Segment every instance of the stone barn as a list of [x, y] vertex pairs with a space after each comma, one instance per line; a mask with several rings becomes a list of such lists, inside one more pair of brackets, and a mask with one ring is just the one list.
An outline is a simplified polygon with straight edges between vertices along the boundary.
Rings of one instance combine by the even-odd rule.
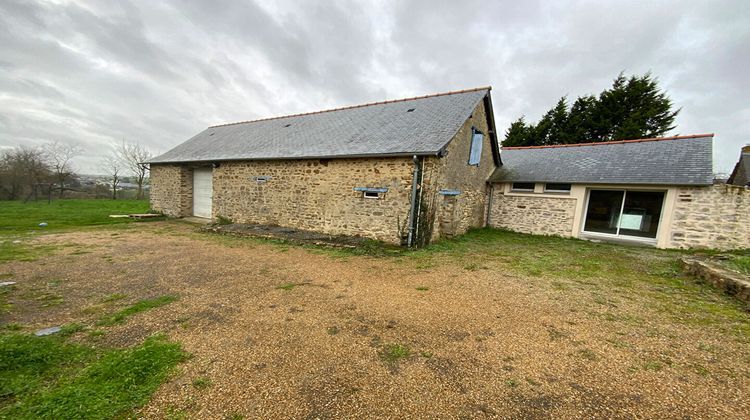
[[488, 179], [501, 162], [493, 117], [490, 87], [460, 91], [259, 120], [212, 126], [171, 150], [149, 161], [151, 172], [151, 207], [172, 217], [194, 216], [212, 219], [225, 218], [237, 223], [274, 225], [337, 235], [355, 235], [395, 244], [422, 245], [436, 238], [462, 234], [472, 227], [485, 227]]

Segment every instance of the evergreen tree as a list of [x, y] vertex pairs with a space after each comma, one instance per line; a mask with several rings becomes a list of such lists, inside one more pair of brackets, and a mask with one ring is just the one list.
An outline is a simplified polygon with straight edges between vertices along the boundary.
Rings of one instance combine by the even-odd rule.
[[549, 128], [543, 141], [544, 145], [555, 144], [558, 142], [566, 142], [568, 136], [567, 129], [569, 115], [567, 101], [566, 97], [562, 97], [557, 103], [555, 107], [550, 110], [547, 114]]
[[566, 127], [566, 136], [561, 142], [567, 144], [589, 141], [586, 139], [599, 139], [602, 135], [602, 125], [601, 121], [597, 116], [597, 106], [598, 102], [595, 96], [588, 95], [577, 98], [571, 107], [568, 117]]
[[532, 138], [530, 128], [525, 122], [524, 117], [520, 117], [518, 120], [512, 123], [506, 132], [505, 140], [503, 142], [503, 146], [527, 146], [532, 145]]
[[503, 146], [524, 146], [597, 142], [660, 136], [674, 128], [673, 123], [680, 110], [672, 110], [672, 101], [658, 86], [658, 81], [648, 73], [642, 76], [632, 76], [628, 79], [621, 73], [613, 82], [612, 87], [600, 93], [598, 97], [590, 95], [578, 97], [569, 108], [566, 97], [562, 97], [536, 124], [526, 123], [522, 116], [507, 130]]

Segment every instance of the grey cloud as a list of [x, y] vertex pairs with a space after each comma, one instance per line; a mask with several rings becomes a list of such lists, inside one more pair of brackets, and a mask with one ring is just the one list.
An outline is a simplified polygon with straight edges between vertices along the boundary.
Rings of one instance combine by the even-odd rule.
[[499, 131], [522, 114], [535, 119], [563, 95], [577, 96], [605, 89], [618, 72], [637, 73], [653, 70], [681, 111], [677, 133], [716, 131], [716, 168], [727, 171], [736, 159], [740, 145], [750, 141], [750, 105], [746, 98], [750, 82], [745, 73], [750, 63], [750, 7], [745, 1], [701, 2], [562, 2], [390, 0], [373, 4], [367, 1], [278, 2], [174, 0], [161, 2], [142, 1], [63, 3], [5, 1], [0, 4], [0, 147], [60, 140], [85, 144], [87, 153], [77, 162], [81, 170], [92, 171], [113, 142], [124, 138], [145, 143], [155, 152], [163, 152], [203, 129], [206, 125], [492, 84]]
[[172, 66], [179, 63], [168, 52], [160, 48], [146, 36], [146, 29], [140, 19], [138, 10], [128, 6], [127, 2], [115, 3], [124, 9], [118, 14], [104, 17], [96, 15], [91, 11], [73, 4], [68, 4], [64, 11], [65, 20], [58, 23], [76, 33], [86, 33], [84, 45], [96, 56], [107, 61], [113, 61], [150, 77], [173, 78], [181, 78], [181, 73], [173, 70]]

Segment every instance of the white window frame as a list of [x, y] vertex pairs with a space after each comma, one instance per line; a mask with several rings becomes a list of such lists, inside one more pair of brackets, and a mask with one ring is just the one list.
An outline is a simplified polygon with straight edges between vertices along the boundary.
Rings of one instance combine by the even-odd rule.
[[[547, 193], [566, 194], [570, 194], [572, 189], [572, 184], [570, 183], [545, 183], [544, 186], [544, 192]], [[566, 184], [570, 186], [570, 188], [566, 190], [548, 189], [548, 184]]]
[[[379, 192], [369, 191], [363, 191], [363, 198], [368, 199], [380, 199], [381, 197], [380, 193]], [[374, 193], [374, 197], [373, 195]]]
[[[510, 186], [510, 191], [513, 192], [522, 192], [527, 193], [531, 192], [532, 193], [535, 191], [536, 185], [535, 183], [525, 182], [512, 182]], [[515, 184], [531, 184], [533, 188], [529, 189], [523, 189], [515, 188]]]
[[[581, 236], [591, 238], [615, 239], [637, 243], [656, 245], [662, 231], [666, 205], [667, 202], [668, 190], [662, 189], [646, 189], [606, 188], [587, 188], [585, 195], [583, 214], [580, 224], [580, 230]], [[656, 236], [653, 238], [632, 236], [628, 235], [620, 235], [620, 230], [621, 218], [625, 203], [628, 191], [637, 192], [663, 192], [663, 196]], [[590, 194], [592, 190], [619, 191], [623, 192], [623, 196], [618, 219], [617, 233], [613, 234], [598, 232], [585, 231], [585, 227], [588, 213]]]

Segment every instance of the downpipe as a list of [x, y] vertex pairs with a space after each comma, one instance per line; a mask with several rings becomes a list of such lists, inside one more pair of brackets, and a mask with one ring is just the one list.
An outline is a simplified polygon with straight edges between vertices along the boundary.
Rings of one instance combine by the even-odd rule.
[[491, 225], [491, 214], [493, 202], [494, 188], [494, 184], [490, 183], [489, 182], [488, 188], [489, 192], [488, 196], [485, 223], [484, 222], [484, 227], [490, 227]]
[[408, 224], [407, 247], [412, 248], [414, 240], [418, 215], [418, 204], [417, 199], [419, 187], [419, 159], [417, 155], [413, 155], [413, 159], [414, 167], [412, 180], [411, 197], [411, 208], [409, 213]]

